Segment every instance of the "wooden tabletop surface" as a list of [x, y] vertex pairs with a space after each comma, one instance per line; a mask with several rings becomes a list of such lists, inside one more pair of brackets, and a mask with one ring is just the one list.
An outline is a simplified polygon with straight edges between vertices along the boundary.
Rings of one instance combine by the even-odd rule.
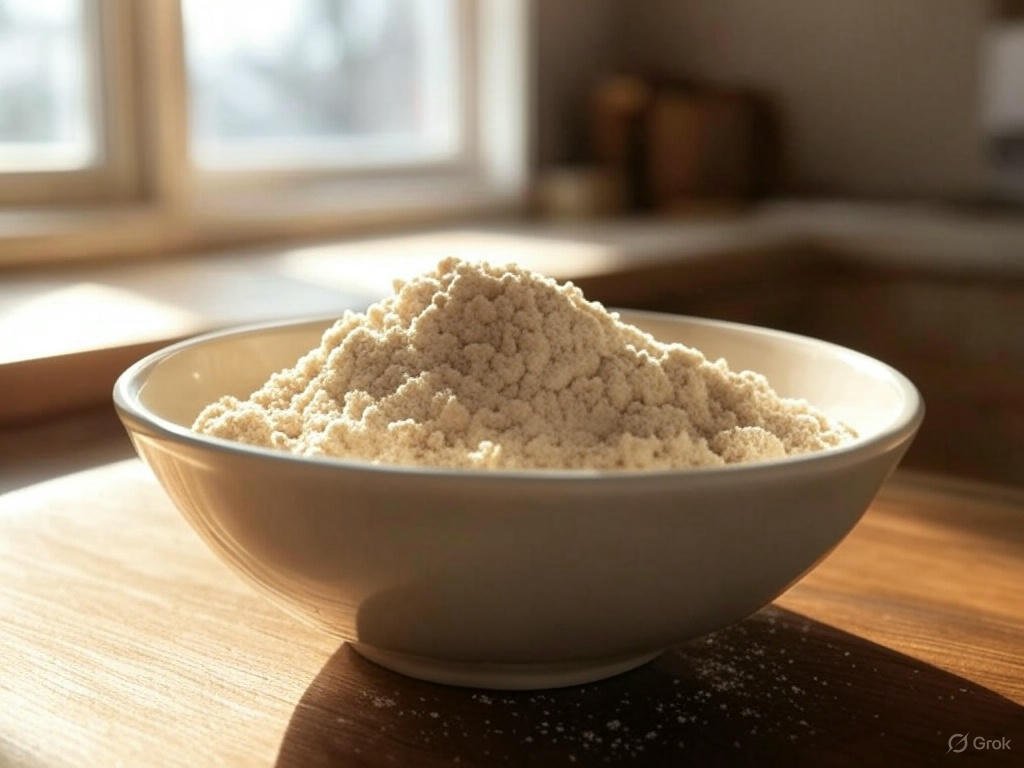
[[648, 666], [604, 682], [556, 691], [511, 693], [450, 688], [409, 680], [375, 666], [268, 605], [211, 555], [171, 506], [143, 464], [131, 459], [12, 492], [0, 498], [0, 765], [11, 766], [605, 765], [762, 764], [783, 759], [795, 764], [932, 764], [942, 759], [1018, 764], [1024, 755], [1024, 493], [897, 472], [849, 538], [816, 570], [772, 605], [738, 625], [673, 649]]

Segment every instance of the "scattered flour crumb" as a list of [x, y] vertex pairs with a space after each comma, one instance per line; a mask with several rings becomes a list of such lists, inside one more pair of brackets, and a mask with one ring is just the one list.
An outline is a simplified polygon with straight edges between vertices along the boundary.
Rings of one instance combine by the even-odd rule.
[[294, 367], [276, 373], [245, 401], [227, 395], [201, 411], [193, 428], [209, 435], [305, 455], [357, 458], [379, 463], [493, 469], [658, 469], [702, 467], [778, 458], [838, 446], [855, 434], [804, 402], [778, 397], [764, 377], [751, 371], [731, 372], [723, 359], [712, 363], [698, 349], [660, 342], [585, 298], [578, 288], [513, 266], [499, 267], [447, 258], [431, 273], [395, 285], [395, 293], [361, 314], [347, 312]]

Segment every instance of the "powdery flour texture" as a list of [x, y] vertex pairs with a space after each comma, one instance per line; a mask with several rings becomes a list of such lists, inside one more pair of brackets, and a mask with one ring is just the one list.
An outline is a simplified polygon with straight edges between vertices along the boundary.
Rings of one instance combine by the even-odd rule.
[[505, 468], [627, 470], [703, 467], [776, 458], [838, 446], [853, 436], [851, 429], [830, 420], [805, 402], [780, 398], [759, 373], [730, 371], [725, 361], [709, 362], [700, 351], [678, 344], [661, 343], [585, 298], [579, 288], [512, 266], [500, 267], [446, 259], [433, 272], [394, 286], [396, 294], [370, 307], [365, 314], [346, 313], [294, 367], [275, 374], [245, 401], [226, 396], [202, 410], [193, 428], [205, 434], [306, 455], [356, 458], [379, 463], [491, 469]]

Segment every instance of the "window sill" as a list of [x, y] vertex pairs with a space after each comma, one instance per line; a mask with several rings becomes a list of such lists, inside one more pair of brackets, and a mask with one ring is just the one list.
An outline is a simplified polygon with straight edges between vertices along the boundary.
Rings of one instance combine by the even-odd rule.
[[441, 173], [412, 178], [377, 178], [329, 183], [250, 189], [214, 189], [197, 197], [194, 205], [178, 209], [144, 205], [101, 206], [52, 209], [0, 208], [0, 268], [190, 252], [243, 244], [320, 239], [376, 230], [429, 225], [469, 218], [510, 214], [522, 209], [523, 196], [515, 191], [506, 191], [468, 174]]

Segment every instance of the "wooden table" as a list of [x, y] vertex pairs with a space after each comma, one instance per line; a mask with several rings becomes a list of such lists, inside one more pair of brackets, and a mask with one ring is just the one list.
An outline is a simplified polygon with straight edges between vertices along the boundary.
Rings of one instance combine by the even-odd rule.
[[402, 678], [357, 657], [349, 648], [298, 624], [266, 603], [208, 553], [139, 462], [131, 459], [10, 493], [0, 500], [0, 766], [273, 765], [657, 765], [791, 762], [820, 765], [933, 763], [945, 757], [954, 734], [967, 734], [966, 750], [947, 759], [1021, 764], [1024, 744], [1024, 493], [897, 473], [850, 537], [819, 568], [768, 608], [733, 627], [673, 649], [652, 664], [609, 681], [557, 691], [514, 693], [447, 688]]

